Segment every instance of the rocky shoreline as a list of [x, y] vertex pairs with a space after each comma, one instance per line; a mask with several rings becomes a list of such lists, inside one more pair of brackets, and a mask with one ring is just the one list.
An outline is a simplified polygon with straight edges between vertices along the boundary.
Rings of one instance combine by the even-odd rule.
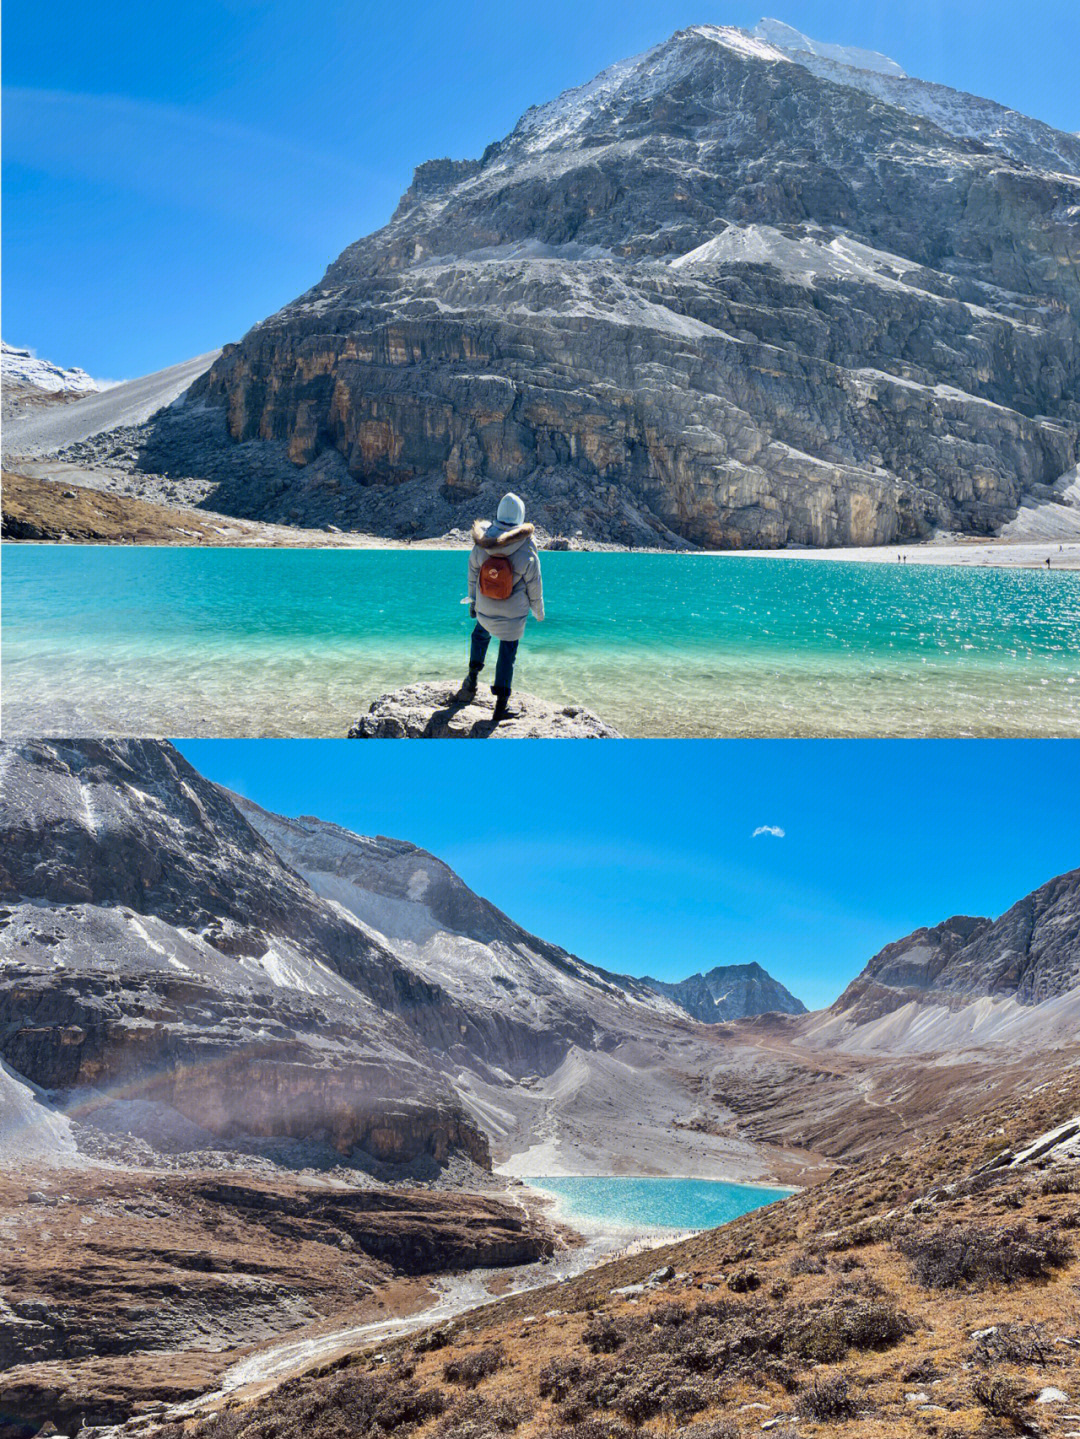
[[[177, 491], [170, 483], [124, 471], [100, 470], [68, 462], [35, 460], [3, 475], [3, 537], [5, 543], [111, 544], [236, 547], [465, 550], [469, 543], [468, 531], [455, 527], [440, 535], [400, 538], [365, 530], [344, 530], [339, 527], [307, 528], [300, 524], [247, 519], [203, 506], [197, 494]], [[1053, 518], [1063, 525], [1063, 538], [946, 535], [894, 545], [702, 550], [688, 543], [624, 544], [578, 531], [567, 535], [538, 527], [539, 544], [544, 551], [661, 554], [684, 552], [732, 557], [1031, 568], [1074, 569], [1080, 569], [1080, 509], [1055, 503]]]
[[457, 738], [560, 738], [565, 739], [624, 738], [618, 731], [581, 706], [554, 704], [527, 693], [514, 691], [508, 716], [496, 727], [492, 722], [494, 699], [483, 685], [471, 700], [459, 699], [456, 685], [420, 683], [381, 695], [347, 732], [350, 739]]

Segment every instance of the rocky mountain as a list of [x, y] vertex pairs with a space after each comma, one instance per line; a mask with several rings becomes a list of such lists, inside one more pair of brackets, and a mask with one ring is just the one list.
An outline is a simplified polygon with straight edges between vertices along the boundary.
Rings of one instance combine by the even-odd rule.
[[422, 982], [435, 986], [455, 1002], [459, 1016], [469, 1015], [468, 1022], [437, 1037], [456, 1067], [484, 1062], [518, 1077], [546, 1072], [559, 1065], [572, 1045], [587, 1048], [614, 1042], [651, 1020], [678, 1022], [678, 1011], [656, 998], [645, 983], [607, 974], [526, 931], [471, 889], [441, 860], [408, 842], [362, 836], [309, 816], [291, 820], [268, 813], [237, 794], [231, 797], [236, 807], [278, 856], [323, 898], [349, 914], [380, 945], [392, 950]]
[[[762, 1174], [780, 1160], [728, 1130], [723, 1110], [701, 1102], [701, 1076], [721, 1059], [710, 1034], [639, 981], [607, 974], [528, 932], [474, 893], [438, 859], [405, 842], [359, 836], [317, 820], [276, 817], [202, 779], [169, 744], [146, 741], [54, 741], [5, 746], [0, 773], [0, 1059], [10, 1068], [22, 1115], [42, 1100], [107, 1132], [134, 1133], [159, 1149], [250, 1148], [306, 1163], [313, 1152], [416, 1167], [461, 1157], [488, 1166], [489, 1150], [516, 1172], [668, 1171], [683, 1166]], [[64, 1129], [50, 1111], [58, 1163], [68, 1151]]]
[[1015, 904], [997, 920], [957, 915], [931, 927], [924, 927], [880, 950], [828, 1010], [809, 1018], [804, 1028], [809, 1038], [878, 1049], [945, 1048], [957, 1042], [1033, 1041], [1075, 1036], [1080, 1025], [1080, 869], [1053, 878]]
[[78, 368], [64, 368], [36, 357], [31, 350], [12, 346], [0, 341], [0, 389], [3, 401], [3, 418], [5, 422], [41, 406], [79, 398], [98, 391], [98, 385], [88, 373]]
[[489, 1137], [496, 1159], [511, 1173], [699, 1172], [754, 1173], [787, 1161], [781, 1151], [754, 1150], [729, 1126], [727, 1108], [702, 1099], [703, 1077], [727, 1060], [713, 1037], [643, 981], [607, 973], [525, 930], [466, 886], [442, 861], [406, 842], [361, 836], [311, 817], [288, 819], [267, 813], [238, 796], [231, 796], [240, 811], [280, 857], [326, 901], [345, 910], [378, 944], [389, 948], [421, 983], [432, 985], [454, 1005], [459, 1032], [436, 1033], [428, 1039], [466, 1107]]
[[24, 743], [3, 748], [0, 807], [0, 1057], [22, 1080], [66, 1097], [79, 1114], [139, 1118], [157, 1143], [188, 1145], [247, 1137], [326, 1141], [344, 1153], [356, 1148], [384, 1161], [444, 1160], [456, 1152], [487, 1165], [488, 1146], [407, 1019], [422, 1005], [439, 1006], [438, 989], [421, 983], [349, 916], [322, 903], [280, 860], [215, 786], [202, 779], [169, 745], [140, 741]]
[[675, 984], [646, 977], [643, 982], [660, 994], [664, 995], [703, 1023], [715, 1023], [769, 1013], [804, 1014], [806, 1006], [756, 963], [717, 966], [706, 973], [694, 974]]
[[[387, 226], [347, 248], [315, 286], [226, 349], [179, 410], [137, 439], [140, 463], [154, 470], [218, 475], [214, 505], [270, 517], [319, 518], [401, 534], [439, 532], [487, 510], [502, 487], [514, 485], [543, 524], [633, 543], [686, 541], [711, 546], [878, 543], [921, 536], [939, 528], [991, 533], [1015, 514], [1021, 499], [1059, 500], [1052, 487], [1080, 459], [1080, 140], [993, 103], [910, 78], [884, 57], [814, 42], [773, 21], [755, 31], [696, 25], [533, 110], [478, 158], [423, 163]], [[255, 452], [274, 446], [291, 461], [272, 482], [249, 478]], [[227, 467], [225, 429], [247, 467]]]

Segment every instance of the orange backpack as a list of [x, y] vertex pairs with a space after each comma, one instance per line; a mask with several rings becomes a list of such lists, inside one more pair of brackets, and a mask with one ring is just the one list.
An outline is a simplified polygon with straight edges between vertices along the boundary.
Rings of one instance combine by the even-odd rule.
[[498, 600], [507, 600], [511, 595], [514, 587], [515, 577], [513, 567], [509, 559], [502, 555], [493, 555], [486, 558], [482, 563], [479, 574], [479, 587], [482, 594], [489, 599]]

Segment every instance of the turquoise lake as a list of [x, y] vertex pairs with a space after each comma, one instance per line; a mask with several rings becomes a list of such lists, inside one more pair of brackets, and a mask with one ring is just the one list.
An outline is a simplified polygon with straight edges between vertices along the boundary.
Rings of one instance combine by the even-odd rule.
[[574, 1219], [598, 1222], [629, 1228], [705, 1229], [715, 1227], [782, 1198], [794, 1191], [698, 1179], [607, 1177], [536, 1177], [528, 1177], [525, 1183], [558, 1197], [560, 1217], [571, 1223]]
[[[555, 701], [585, 704], [629, 736], [794, 735], [1080, 735], [1080, 573], [680, 554], [550, 553], [543, 556], [548, 621], [529, 624], [520, 649], [515, 686]], [[128, 733], [177, 736], [340, 736], [379, 693], [415, 681], [461, 677], [470, 623], [464, 606], [465, 553], [403, 550], [281, 550], [8, 545], [3, 552], [4, 728], [6, 734]]]

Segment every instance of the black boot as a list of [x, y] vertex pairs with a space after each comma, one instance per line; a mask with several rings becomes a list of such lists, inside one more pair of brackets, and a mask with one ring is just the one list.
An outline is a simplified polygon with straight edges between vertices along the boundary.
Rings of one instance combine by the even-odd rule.
[[468, 674], [461, 686], [457, 698], [471, 701], [475, 697], [477, 690], [479, 667], [470, 666]]
[[496, 699], [491, 722], [493, 726], [497, 725], [508, 716], [510, 694], [509, 690], [494, 691]]

